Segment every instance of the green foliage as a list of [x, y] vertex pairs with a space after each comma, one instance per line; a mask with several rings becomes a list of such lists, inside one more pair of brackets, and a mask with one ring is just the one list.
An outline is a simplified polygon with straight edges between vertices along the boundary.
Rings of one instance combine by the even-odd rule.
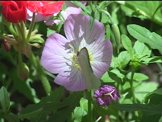
[[64, 87], [61, 87], [54, 92], [50, 94], [51, 95], [43, 98], [42, 98], [40, 102], [36, 104], [30, 105], [29, 105], [21, 111], [19, 115], [17, 116], [22, 120], [27, 119], [31, 121], [44, 121], [46, 120], [46, 116], [52, 113], [52, 111], [56, 111], [57, 108], [58, 110], [58, 108], [66, 106], [68, 104], [61, 104], [60, 101], [61, 96], [63, 88]]
[[153, 49], [158, 49], [161, 54], [162, 54], [162, 47], [161, 49], [162, 45], [162, 37], [159, 35], [153, 32], [151, 32], [147, 29], [138, 25], [132, 24], [131, 24], [127, 26], [128, 31], [132, 36], [138, 40], [147, 44]]
[[2, 86], [0, 90], [0, 102], [2, 109], [4, 113], [7, 113], [10, 107], [10, 100], [9, 95], [6, 88], [3, 86]]

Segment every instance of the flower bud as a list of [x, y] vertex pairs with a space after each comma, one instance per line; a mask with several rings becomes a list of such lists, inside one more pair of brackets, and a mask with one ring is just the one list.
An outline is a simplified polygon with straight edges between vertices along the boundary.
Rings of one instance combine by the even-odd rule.
[[20, 79], [24, 81], [26, 81], [28, 78], [29, 74], [29, 70], [28, 66], [24, 63], [20, 62], [18, 65], [17, 74]]
[[96, 90], [94, 96], [97, 100], [98, 105], [101, 106], [106, 106], [107, 107], [110, 103], [111, 102], [115, 101], [120, 98], [119, 93], [117, 92], [115, 87], [106, 85], [104, 85], [98, 90]]
[[2, 40], [1, 48], [5, 50], [7, 52], [11, 51], [10, 50], [10, 44], [6, 41], [4, 41]]
[[119, 54], [120, 42], [120, 32], [117, 24], [112, 24], [111, 28], [112, 26], [112, 30], [114, 34], [117, 46], [117, 51]]

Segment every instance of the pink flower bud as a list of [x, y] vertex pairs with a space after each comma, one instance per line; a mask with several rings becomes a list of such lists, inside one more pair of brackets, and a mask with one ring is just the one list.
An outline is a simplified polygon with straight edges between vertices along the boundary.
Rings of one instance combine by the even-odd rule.
[[29, 70], [28, 66], [24, 63], [19, 63], [18, 66], [17, 72], [18, 76], [21, 80], [26, 81], [28, 78], [29, 74]]

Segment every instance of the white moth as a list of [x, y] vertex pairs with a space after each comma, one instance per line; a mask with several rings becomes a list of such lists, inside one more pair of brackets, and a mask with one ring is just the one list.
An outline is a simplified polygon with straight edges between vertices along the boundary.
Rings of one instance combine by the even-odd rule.
[[78, 60], [80, 67], [82, 75], [88, 90], [94, 89], [98, 89], [101, 83], [99, 78], [97, 78], [95, 74], [93, 72], [92, 68], [90, 64], [88, 52], [86, 48], [85, 47], [81, 49], [79, 53], [78, 51], [77, 58], [78, 56]]

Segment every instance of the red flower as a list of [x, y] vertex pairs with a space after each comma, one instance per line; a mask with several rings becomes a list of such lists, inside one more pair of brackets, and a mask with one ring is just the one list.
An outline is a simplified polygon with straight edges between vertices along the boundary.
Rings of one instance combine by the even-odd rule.
[[26, 23], [27, 14], [26, 5], [27, 5], [27, 1], [1, 1], [1, 6], [3, 6], [2, 9], [2, 14], [6, 20], [13, 23], [17, 23], [21, 21], [25, 21], [23, 22]]
[[28, 1], [28, 8], [31, 12], [36, 13], [38, 13], [45, 17], [50, 16], [54, 14], [59, 12], [60, 11], [61, 11], [63, 3], [65, 2], [63, 1], [58, 2], [56, 1]]

